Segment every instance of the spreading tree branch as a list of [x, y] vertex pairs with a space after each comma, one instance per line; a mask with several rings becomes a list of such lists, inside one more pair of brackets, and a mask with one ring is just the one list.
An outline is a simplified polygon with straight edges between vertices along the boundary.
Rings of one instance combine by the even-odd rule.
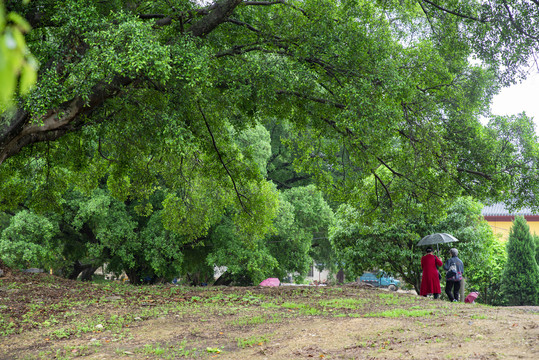
[[513, 13], [512, 13], [510, 8], [506, 1], [504, 0], [503, 3], [509, 17], [511, 24], [515, 27], [517, 31], [526, 36], [530, 38], [535, 40], [539, 40], [539, 37], [531, 35], [531, 34], [526, 31], [518, 24], [514, 18]]
[[230, 18], [226, 20], [226, 22], [245, 27], [250, 30], [257, 33], [260, 33], [260, 30], [249, 24], [235, 19]]
[[326, 99], [318, 98], [300, 93], [301, 92], [283, 90], [279, 90], [278, 89], [277, 94], [282, 95], [292, 95], [312, 101], [323, 104], [327, 104], [335, 107], [339, 109], [345, 109], [346, 105], [340, 103], [336, 103]]
[[2, 164], [7, 158], [16, 154], [24, 147], [34, 143], [41, 142], [53, 141], [58, 139], [67, 133], [77, 130], [86, 117], [98, 108], [108, 99], [117, 95], [123, 87], [133, 83], [133, 79], [122, 77], [117, 77], [109, 84], [100, 84], [96, 85], [86, 101], [79, 96], [69, 101], [64, 103], [57, 108], [50, 110], [42, 117], [38, 123], [33, 122], [28, 112], [22, 109], [18, 110], [8, 126], [0, 129], [0, 164]]
[[444, 12], [463, 18], [476, 21], [483, 23], [486, 23], [486, 21], [482, 19], [461, 13], [457, 11], [450, 10], [439, 5], [431, 1], [427, 0], [419, 0], [421, 1], [431, 5], [432, 6]]
[[227, 173], [232, 182], [235, 191], [238, 199], [242, 208], [246, 213], [250, 214], [243, 202], [242, 197], [246, 197], [240, 193], [237, 187], [235, 180], [230, 171], [226, 165], [219, 150], [213, 133], [200, 104], [197, 104], [199, 112], [200, 112], [203, 119], [205, 123], [207, 129], [211, 137], [213, 146], [223, 167]]
[[457, 168], [456, 171], [466, 173], [478, 176], [484, 178], [488, 180], [492, 180], [492, 176], [484, 173], [482, 172], [472, 170], [461, 168]]
[[377, 182], [381, 184], [384, 189], [384, 191], [386, 194], [388, 198], [390, 203], [390, 207], [393, 207], [393, 203], [390, 191], [389, 190], [383, 181], [378, 175], [375, 171], [371, 171], [372, 175], [376, 178]]
[[431, 28], [434, 33], [437, 34], [437, 33], [431, 19], [430, 15], [429, 15], [427, 10], [424, 5], [420, 0], [419, 3], [419, 4], [422, 10], [426, 17], [427, 21], [428, 21]]
[[226, 21], [228, 17], [232, 14], [235, 9], [243, 0], [219, 0], [221, 1], [216, 1], [213, 7], [206, 16], [205, 16], [200, 20], [194, 23], [188, 30], [193, 36], [198, 37], [203, 37], [210, 33], [217, 27], [222, 23]]
[[117, 160], [107, 158], [103, 153], [102, 150], [102, 144], [101, 137], [99, 137], [98, 144], [98, 152], [102, 158], [110, 162], [117, 162]]

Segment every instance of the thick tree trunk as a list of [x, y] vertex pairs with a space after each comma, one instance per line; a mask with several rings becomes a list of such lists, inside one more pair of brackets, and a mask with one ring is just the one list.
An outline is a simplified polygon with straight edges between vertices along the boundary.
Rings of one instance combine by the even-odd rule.
[[91, 281], [95, 272], [99, 267], [100, 266], [94, 266], [90, 265], [83, 270], [81, 276], [81, 281]]
[[74, 280], [78, 279], [79, 275], [81, 276], [81, 280], [84, 281], [91, 281], [92, 277], [95, 272], [99, 267], [91, 264], [83, 264], [79, 261], [76, 261], [73, 265], [72, 269], [70, 273], [67, 277], [68, 277], [68, 279]]
[[77, 279], [79, 275], [82, 271], [84, 269], [82, 263], [81, 265], [80, 261], [76, 261], [73, 265], [71, 271], [67, 277], [68, 279], [75, 280]]
[[131, 268], [133, 269], [126, 269], [125, 272], [128, 278], [130, 283], [134, 285], [140, 285], [142, 282], [142, 278], [140, 269], [136, 268]]

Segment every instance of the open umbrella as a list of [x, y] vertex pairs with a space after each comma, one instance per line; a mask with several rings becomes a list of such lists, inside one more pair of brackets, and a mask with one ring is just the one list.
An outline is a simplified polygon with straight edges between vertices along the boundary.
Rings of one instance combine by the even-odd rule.
[[446, 233], [436, 233], [434, 234], [428, 235], [424, 237], [419, 241], [417, 245], [420, 246], [432, 245], [436, 244], [437, 246], [437, 251], [438, 249], [438, 244], [443, 243], [458, 242], [458, 239], [451, 235]]

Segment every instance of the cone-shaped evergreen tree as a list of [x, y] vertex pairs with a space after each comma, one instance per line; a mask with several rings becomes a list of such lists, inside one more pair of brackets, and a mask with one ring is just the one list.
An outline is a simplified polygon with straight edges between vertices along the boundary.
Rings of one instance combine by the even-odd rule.
[[502, 291], [505, 304], [514, 306], [525, 305], [539, 305], [539, 269], [535, 257], [535, 242], [530, 232], [529, 227], [525, 219], [521, 216], [517, 216], [510, 231], [507, 246], [508, 259], [504, 269], [501, 286]]
[[533, 237], [535, 244], [536, 249], [535, 256], [536, 261], [539, 267], [539, 235], [538, 235], [534, 233], [533, 236]]

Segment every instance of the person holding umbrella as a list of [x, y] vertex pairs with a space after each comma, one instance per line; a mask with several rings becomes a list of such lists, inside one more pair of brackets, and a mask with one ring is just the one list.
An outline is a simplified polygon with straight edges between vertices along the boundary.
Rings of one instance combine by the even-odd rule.
[[442, 266], [443, 264], [442, 260], [432, 253], [433, 251], [432, 247], [428, 246], [426, 249], [426, 254], [422, 257], [421, 261], [422, 271], [422, 278], [420, 290], [420, 295], [425, 297], [429, 294], [433, 294], [434, 299], [437, 299], [441, 293], [440, 280], [438, 269], [438, 267]]
[[461, 285], [461, 281], [463, 276], [464, 268], [463, 263], [458, 257], [458, 251], [456, 248], [452, 248], [449, 250], [451, 257], [444, 263], [443, 268], [447, 271], [446, 276], [446, 283], [445, 292], [451, 302], [458, 302], [459, 298], [459, 292]]

